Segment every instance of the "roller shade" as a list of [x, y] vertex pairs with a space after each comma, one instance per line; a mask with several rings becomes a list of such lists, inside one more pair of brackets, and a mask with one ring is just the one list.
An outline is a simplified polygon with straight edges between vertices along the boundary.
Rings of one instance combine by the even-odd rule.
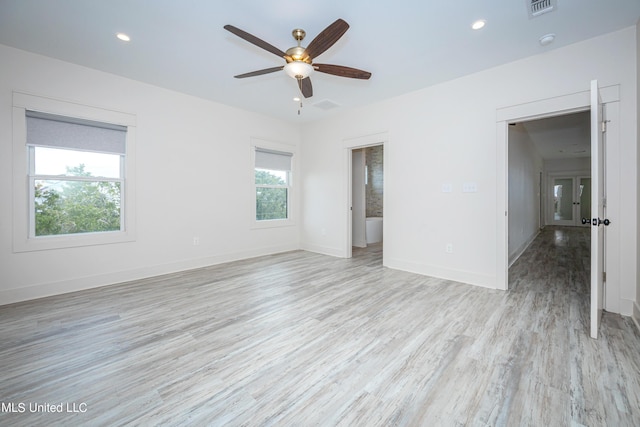
[[261, 169], [287, 171], [291, 171], [291, 161], [293, 154], [291, 153], [272, 150], [265, 149], [256, 147], [255, 154], [255, 167]]
[[27, 145], [84, 150], [116, 154], [126, 154], [126, 126], [117, 125], [38, 112], [28, 110], [26, 113]]

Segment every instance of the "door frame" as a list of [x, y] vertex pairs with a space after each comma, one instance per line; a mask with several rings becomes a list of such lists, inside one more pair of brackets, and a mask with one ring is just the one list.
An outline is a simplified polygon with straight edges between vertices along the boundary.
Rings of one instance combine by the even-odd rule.
[[[508, 142], [508, 133], [509, 123], [540, 119], [591, 110], [590, 89], [583, 91], [529, 102], [496, 109], [496, 165], [497, 173], [496, 192], [496, 289], [508, 290]], [[619, 84], [600, 88], [603, 104], [619, 101]]]
[[[363, 248], [367, 247], [366, 238], [366, 180], [365, 176], [366, 172], [366, 152], [362, 149], [351, 149], [352, 163], [351, 177], [352, 181], [351, 187], [352, 195], [351, 199], [352, 203], [351, 213], [352, 217], [352, 246]], [[359, 194], [357, 191], [360, 185]], [[361, 174], [359, 177], [359, 171]]]
[[[344, 153], [343, 161], [346, 178], [347, 199], [343, 209], [343, 214], [345, 229], [343, 244], [343, 252], [346, 258], [352, 258], [352, 172], [352, 150], [357, 149], [382, 145], [383, 149], [383, 192], [385, 196], [383, 199], [383, 217], [387, 215], [387, 194], [389, 171], [389, 136], [387, 131], [352, 138], [344, 139], [342, 144]], [[389, 235], [387, 231], [389, 221], [383, 220], [383, 234], [385, 237]], [[385, 251], [383, 251], [383, 265], [386, 265], [385, 260]]]

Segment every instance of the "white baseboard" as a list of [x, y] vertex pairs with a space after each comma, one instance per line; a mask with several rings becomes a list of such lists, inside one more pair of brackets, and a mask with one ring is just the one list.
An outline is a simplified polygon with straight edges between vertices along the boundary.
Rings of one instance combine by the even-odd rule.
[[356, 247], [363, 248], [367, 247], [367, 243], [366, 240], [355, 240], [352, 242], [352, 246]]
[[633, 311], [632, 316], [631, 316], [635, 324], [638, 328], [639, 332], [640, 330], [640, 305], [636, 302], [634, 302], [633, 307]]
[[390, 268], [437, 278], [492, 289], [497, 289], [495, 276], [487, 276], [460, 270], [454, 270], [422, 264], [395, 259], [390, 259], [385, 257], [385, 266]]
[[150, 266], [129, 270], [97, 275], [39, 284], [26, 287], [0, 291], [0, 305], [4, 305], [89, 289], [105, 286], [167, 274], [215, 265], [240, 260], [300, 249], [297, 245], [282, 245], [284, 246], [262, 248], [239, 252], [188, 260], [172, 263]]
[[511, 267], [518, 259], [528, 248], [538, 236], [539, 235], [541, 230], [540, 229], [535, 233], [522, 245], [515, 251], [514, 250], [514, 254], [509, 256], [509, 265], [507, 266]]
[[310, 252], [337, 257], [343, 258], [347, 257], [343, 249], [318, 245], [308, 244], [303, 244], [300, 249]]

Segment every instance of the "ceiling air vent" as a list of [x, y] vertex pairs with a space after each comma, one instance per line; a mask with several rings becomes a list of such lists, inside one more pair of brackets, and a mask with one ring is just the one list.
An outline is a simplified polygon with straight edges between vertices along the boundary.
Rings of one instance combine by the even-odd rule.
[[550, 12], [556, 9], [557, 5], [557, 0], [526, 0], [528, 8], [529, 18], [534, 18], [546, 13]]
[[313, 105], [313, 106], [321, 109], [326, 110], [332, 109], [340, 106], [340, 105], [330, 100], [326, 99], [311, 105]]

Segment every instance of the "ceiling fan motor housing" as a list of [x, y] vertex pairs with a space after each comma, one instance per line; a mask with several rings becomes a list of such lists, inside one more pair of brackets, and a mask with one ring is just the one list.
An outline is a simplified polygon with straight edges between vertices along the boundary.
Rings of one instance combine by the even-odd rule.
[[300, 61], [308, 63], [311, 63], [311, 59], [306, 53], [306, 49], [301, 46], [297, 46], [287, 49], [286, 53], [288, 57], [284, 58], [288, 61], [286, 62]]

